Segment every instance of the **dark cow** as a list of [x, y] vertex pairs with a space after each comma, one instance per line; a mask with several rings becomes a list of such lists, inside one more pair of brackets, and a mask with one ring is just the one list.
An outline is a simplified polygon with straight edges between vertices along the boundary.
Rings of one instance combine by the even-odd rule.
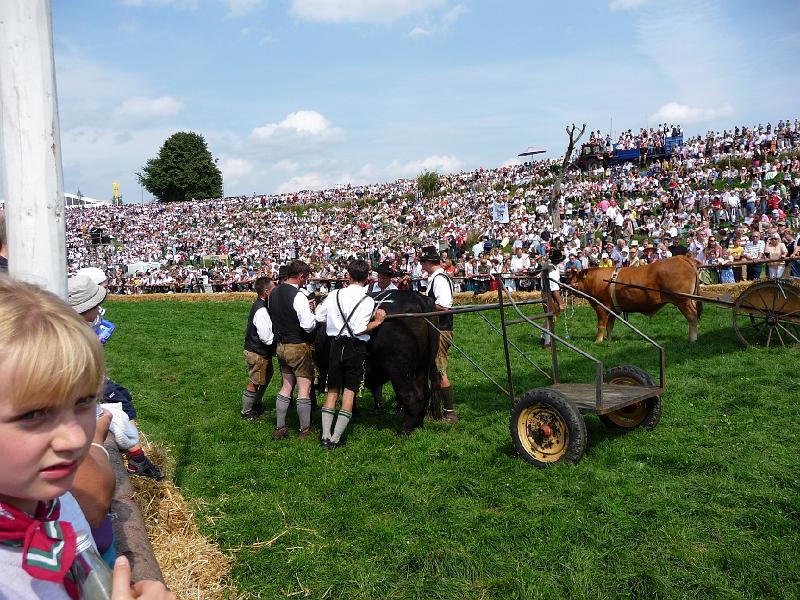
[[[591, 268], [571, 273], [567, 280], [569, 285], [595, 298], [597, 302], [589, 301], [597, 315], [597, 344], [605, 338], [610, 340], [616, 318], [602, 306], [607, 306], [616, 312], [639, 313], [651, 316], [667, 304], [674, 304], [689, 322], [689, 341], [697, 341], [697, 324], [702, 312], [702, 302], [668, 293], [673, 292], [696, 295], [699, 283], [697, 266], [694, 260], [685, 256], [676, 256], [639, 267], [625, 267], [619, 270], [614, 284], [610, 284], [615, 268]], [[623, 285], [632, 284], [637, 287]]]
[[[383, 384], [391, 381], [397, 400], [403, 408], [403, 418], [399, 433], [408, 434], [421, 425], [431, 397], [431, 388], [439, 385], [439, 374], [434, 364], [439, 342], [439, 333], [422, 318], [389, 318], [371, 334], [368, 350], [365, 378], [365, 386], [378, 402]], [[391, 290], [375, 295], [376, 308], [382, 308], [387, 314], [418, 313], [436, 312], [436, 307], [432, 299], [413, 291], [403, 290]], [[315, 358], [323, 378], [328, 364], [329, 339], [325, 334], [324, 327], [318, 329], [315, 345]]]

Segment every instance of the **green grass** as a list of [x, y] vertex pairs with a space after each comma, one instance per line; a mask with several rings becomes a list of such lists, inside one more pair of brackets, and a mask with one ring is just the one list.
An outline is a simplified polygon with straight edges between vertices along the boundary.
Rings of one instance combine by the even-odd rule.
[[[197, 512], [200, 528], [225, 550], [236, 552], [232, 578], [242, 595], [265, 598], [302, 597], [338, 599], [719, 598], [798, 598], [800, 592], [800, 453], [798, 351], [740, 349], [731, 330], [729, 312], [707, 305], [696, 344], [687, 343], [687, 324], [672, 306], [650, 319], [634, 314], [633, 322], [666, 346], [668, 370], [663, 419], [653, 432], [609, 433], [592, 414], [586, 417], [589, 442], [586, 455], [578, 465], [538, 470], [515, 456], [509, 432], [510, 403], [464, 359], [451, 351], [451, 374], [461, 421], [453, 427], [430, 423], [407, 438], [396, 437], [397, 417], [365, 417], [352, 424], [347, 447], [328, 453], [314, 441], [272, 443], [273, 412], [261, 423], [242, 422], [238, 415], [245, 371], [241, 348], [248, 303], [108, 302], [108, 317], [119, 325], [106, 349], [111, 377], [132, 389], [144, 431], [169, 447], [176, 464], [171, 474]], [[617, 324], [618, 340], [594, 347], [594, 315], [587, 309], [577, 309], [568, 326], [571, 339], [612, 365], [631, 362], [656, 373], [657, 356]], [[456, 317], [456, 341], [503, 383], [505, 373], [499, 339], [477, 315]], [[592, 366], [562, 351], [561, 372], [564, 381], [591, 381]], [[514, 359], [516, 394], [547, 383], [518, 357]], [[545, 367], [548, 355], [536, 345], [538, 337], [517, 325], [512, 337]], [[275, 380], [267, 397], [274, 398]]]

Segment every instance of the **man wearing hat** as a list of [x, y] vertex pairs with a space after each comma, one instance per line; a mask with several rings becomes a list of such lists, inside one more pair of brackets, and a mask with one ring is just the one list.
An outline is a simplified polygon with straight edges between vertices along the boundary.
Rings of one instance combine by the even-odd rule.
[[[433, 391], [443, 409], [442, 421], [453, 424], [458, 422], [458, 417], [454, 408], [453, 391], [447, 375], [448, 352], [453, 338], [453, 314], [439, 316], [440, 341], [436, 359], [436, 365], [441, 377], [439, 388]], [[437, 249], [432, 246], [423, 247], [420, 259], [423, 269], [428, 275], [428, 282], [427, 295], [435, 300], [437, 310], [447, 310], [451, 308], [453, 303], [453, 282], [441, 266], [441, 257]]]
[[395, 274], [389, 261], [383, 261], [378, 266], [376, 270], [378, 276], [377, 281], [370, 286], [368, 292], [371, 293], [379, 293], [385, 291], [398, 289], [398, 287], [393, 283], [392, 278]]

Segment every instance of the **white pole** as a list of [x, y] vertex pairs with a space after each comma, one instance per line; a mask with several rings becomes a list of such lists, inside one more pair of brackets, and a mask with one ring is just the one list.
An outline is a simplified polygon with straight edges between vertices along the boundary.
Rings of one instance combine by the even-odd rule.
[[9, 273], [12, 277], [38, 284], [66, 299], [66, 263], [65, 208], [52, 37], [51, 0], [1, 0], [0, 5], [0, 106], [2, 110], [2, 153], [5, 170], [6, 219], [8, 243]]

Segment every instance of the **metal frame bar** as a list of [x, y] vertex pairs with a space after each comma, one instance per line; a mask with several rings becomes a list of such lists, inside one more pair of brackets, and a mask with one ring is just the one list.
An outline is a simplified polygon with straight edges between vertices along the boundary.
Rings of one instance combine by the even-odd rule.
[[[502, 386], [456, 344], [451, 340], [450, 344], [489, 380], [505, 394], [513, 399], [513, 396], [511, 396], [509, 390], [507, 390]], [[424, 317], [428, 324], [439, 332], [443, 331], [437, 327], [428, 317]], [[408, 316], [414, 316], [413, 313]], [[423, 314], [419, 314], [420, 318]]]
[[626, 326], [633, 331], [640, 337], [657, 349], [659, 353], [659, 387], [665, 388], [665, 352], [664, 348], [628, 321], [622, 316], [607, 306], [603, 304], [593, 297], [565, 283], [559, 283], [560, 287], [565, 288], [578, 295], [588, 300], [592, 303], [600, 305], [608, 312], [614, 316]]
[[[508, 344], [514, 349], [531, 365], [549, 379], [552, 379], [552, 375], [548, 373], [542, 368], [530, 359], [528, 357], [514, 342], [509, 339]], [[481, 313], [478, 315], [498, 334], [502, 335], [502, 331], [499, 329]], [[523, 320], [509, 322], [507, 320], [505, 324], [507, 328], [510, 325], [526, 322]]]

